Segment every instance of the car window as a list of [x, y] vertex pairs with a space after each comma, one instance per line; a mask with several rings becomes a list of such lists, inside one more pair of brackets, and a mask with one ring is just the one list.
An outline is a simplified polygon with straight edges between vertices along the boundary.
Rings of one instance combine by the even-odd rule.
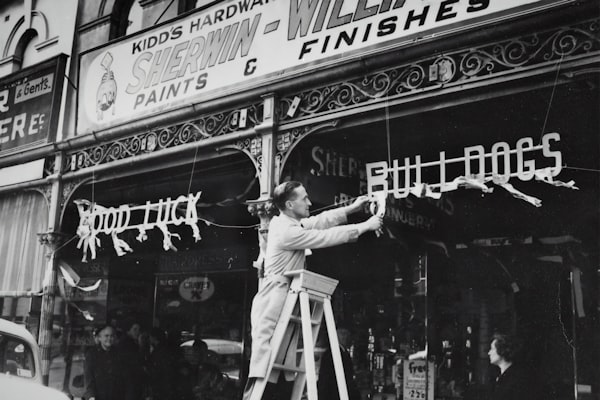
[[4, 374], [17, 376], [25, 378], [33, 378], [35, 374], [34, 360], [32, 351], [29, 345], [22, 340], [11, 336], [0, 334], [0, 373]]

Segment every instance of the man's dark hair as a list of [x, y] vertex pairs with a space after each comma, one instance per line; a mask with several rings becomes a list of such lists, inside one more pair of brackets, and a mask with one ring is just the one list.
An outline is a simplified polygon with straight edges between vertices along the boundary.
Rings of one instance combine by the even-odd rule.
[[509, 335], [497, 333], [492, 336], [492, 343], [495, 339], [496, 343], [495, 343], [497, 354], [505, 360], [509, 362], [513, 362], [518, 355], [520, 349], [520, 345], [518, 341], [513, 337]]
[[276, 186], [273, 192], [273, 202], [278, 209], [282, 211], [285, 210], [285, 203], [292, 198], [294, 190], [302, 185], [302, 183], [295, 181], [287, 181]]

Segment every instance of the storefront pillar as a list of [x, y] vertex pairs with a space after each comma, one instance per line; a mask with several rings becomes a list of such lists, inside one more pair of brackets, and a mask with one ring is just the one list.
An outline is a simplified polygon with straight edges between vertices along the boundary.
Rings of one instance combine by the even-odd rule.
[[278, 183], [279, 179], [277, 173], [280, 169], [276, 167], [276, 127], [277, 123], [275, 106], [276, 100], [274, 93], [263, 96], [264, 103], [263, 120], [261, 124], [256, 126], [255, 128], [261, 139], [261, 152], [255, 163], [258, 169], [260, 188], [260, 197], [256, 200], [248, 201], [248, 210], [250, 214], [260, 219], [260, 225], [258, 229], [258, 235], [260, 251], [258, 258], [253, 264], [258, 271], [258, 277], [262, 279], [264, 272], [264, 255], [266, 251], [266, 241], [269, 223], [275, 212], [275, 208], [271, 201], [273, 188]]
[[46, 246], [47, 250], [46, 271], [44, 276], [42, 298], [38, 343], [40, 347], [41, 371], [44, 384], [48, 384], [49, 372], [49, 368], [51, 360], [51, 352], [53, 321], [56, 290], [57, 288], [57, 260], [56, 253], [64, 241], [64, 234], [59, 232], [60, 216], [60, 207], [62, 196], [62, 183], [60, 177], [63, 162], [63, 158], [60, 154], [56, 156], [55, 169], [55, 174], [51, 177], [52, 181], [48, 222], [48, 230], [45, 232], [38, 233], [39, 240], [41, 244]]

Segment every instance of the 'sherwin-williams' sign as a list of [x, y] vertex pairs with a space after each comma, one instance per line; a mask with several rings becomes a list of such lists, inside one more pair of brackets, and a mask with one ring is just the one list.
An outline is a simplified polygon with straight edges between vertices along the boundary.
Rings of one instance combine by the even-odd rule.
[[568, 2], [573, 0], [276, 0], [228, 0], [115, 43], [83, 53], [80, 60], [78, 133], [88, 133], [188, 104], [289, 78], [295, 75], [367, 55], [385, 52], [450, 33], [461, 31]]

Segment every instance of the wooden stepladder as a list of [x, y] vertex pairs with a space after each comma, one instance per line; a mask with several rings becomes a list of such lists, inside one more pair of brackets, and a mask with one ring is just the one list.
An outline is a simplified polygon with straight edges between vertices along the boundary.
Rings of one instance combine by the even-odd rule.
[[[295, 374], [295, 380], [292, 391], [291, 400], [301, 400], [306, 385], [308, 400], [318, 400], [316, 370], [314, 352], [316, 339], [324, 316], [325, 320], [338, 388], [341, 400], [348, 400], [348, 393], [330, 297], [338, 284], [337, 280], [304, 270], [300, 270], [284, 274], [292, 281], [282, 311], [271, 340], [272, 351], [266, 377], [257, 379], [252, 390], [250, 400], [261, 400], [268, 382], [276, 382], [280, 373]], [[300, 363], [296, 364], [295, 357], [285, 357], [290, 352], [295, 355], [299, 334], [298, 326], [301, 326], [303, 349]]]

